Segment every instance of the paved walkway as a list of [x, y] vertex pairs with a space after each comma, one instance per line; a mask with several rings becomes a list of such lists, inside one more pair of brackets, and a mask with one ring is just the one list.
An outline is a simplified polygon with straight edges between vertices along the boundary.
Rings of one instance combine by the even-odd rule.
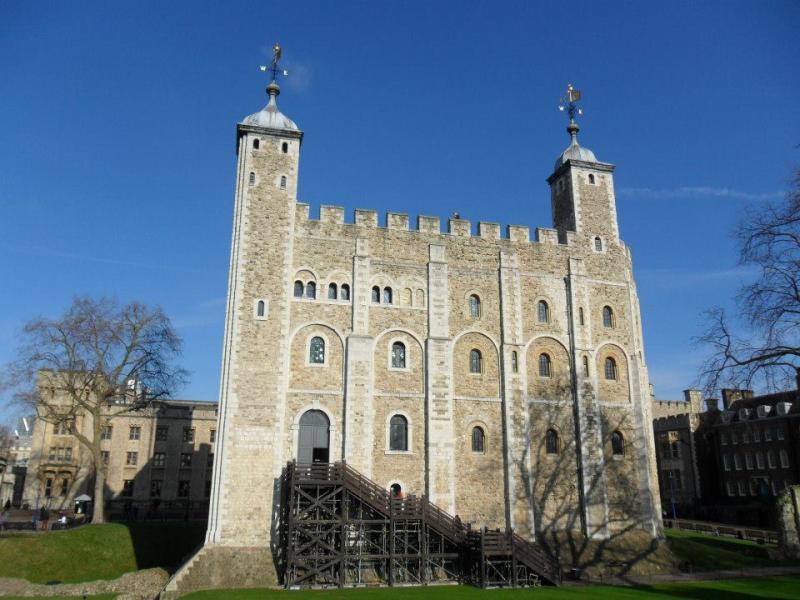
[[644, 585], [658, 583], [668, 583], [742, 578], [783, 576], [788, 575], [800, 575], [800, 565], [792, 565], [788, 566], [763, 567], [744, 569], [733, 569], [709, 571], [700, 571], [691, 573], [665, 574], [646, 576], [612, 577], [602, 579], [582, 580], [574, 584], [639, 585]]

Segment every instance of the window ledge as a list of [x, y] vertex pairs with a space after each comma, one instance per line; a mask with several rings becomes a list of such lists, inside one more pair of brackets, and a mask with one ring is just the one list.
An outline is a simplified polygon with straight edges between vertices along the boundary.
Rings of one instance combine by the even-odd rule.
[[412, 451], [392, 450], [385, 450], [384, 454], [387, 455], [412, 455], [413, 453]]

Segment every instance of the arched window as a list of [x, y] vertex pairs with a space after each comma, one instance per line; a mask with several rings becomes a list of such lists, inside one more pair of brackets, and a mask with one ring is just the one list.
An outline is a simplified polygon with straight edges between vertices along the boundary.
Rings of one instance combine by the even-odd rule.
[[350, 298], [350, 288], [348, 284], [342, 284], [340, 290], [340, 299], [343, 300], [349, 300]]
[[288, 144], [287, 142], [283, 142], [281, 146], [282, 153], [286, 154], [287, 152], [288, 154]]
[[550, 314], [549, 307], [546, 301], [540, 300], [538, 303], [538, 321], [541, 323], [548, 323], [550, 320]]
[[594, 174], [589, 174], [588, 178], [590, 184], [595, 184], [595, 178]]
[[483, 365], [482, 356], [480, 351], [476, 349], [472, 349], [470, 352], [470, 372], [473, 373], [478, 374], [483, 372]]
[[254, 172], [250, 172], [249, 177], [249, 185], [252, 186], [255, 184], [255, 174]]
[[262, 299], [257, 302], [257, 312], [256, 310], [257, 317], [264, 317], [265, 315], [265, 303]]
[[417, 307], [425, 307], [425, 292], [421, 289], [417, 289], [415, 294], [415, 298], [414, 305]]
[[281, 176], [280, 181], [280, 189], [286, 189], [287, 179], [286, 181], [286, 176]]
[[584, 311], [582, 307], [579, 307], [579, 325], [582, 326], [585, 324], [584, 319]]
[[312, 281], [307, 283], [306, 288], [306, 297], [311, 299], [315, 299], [316, 297], [316, 283]]
[[602, 241], [600, 237], [598, 236], [597, 235], [594, 239], [595, 250], [599, 252], [600, 250], [601, 252], [603, 248], [602, 245]]
[[378, 286], [374, 286], [371, 291], [371, 299], [373, 303], [380, 303], [380, 289]]
[[615, 431], [611, 434], [611, 438], [612, 454], [615, 455], [620, 456], [624, 454], [624, 439], [622, 435], [619, 431]]
[[590, 373], [589, 370], [589, 364], [588, 357], [584, 356], [583, 357], [583, 372], [584, 376], [588, 377]]
[[330, 283], [328, 287], [328, 299], [336, 300], [337, 298], [337, 285], [334, 283]]
[[559, 438], [558, 433], [552, 428], [547, 430], [546, 435], [546, 453], [549, 454], [554, 455], [559, 453]]
[[471, 318], [476, 319], [481, 316], [481, 302], [478, 296], [473, 294], [469, 298], [469, 309]]
[[253, 139], [253, 148], [255, 149], [259, 149], [260, 145], [260, 141], [258, 138], [254, 138], [256, 139]]
[[610, 306], [604, 306], [603, 311], [603, 326], [606, 328], [614, 328], [614, 315], [613, 311]]
[[397, 341], [392, 344], [391, 362], [392, 368], [402, 369], [406, 369], [406, 350], [405, 345], [401, 342]]
[[408, 423], [406, 418], [402, 415], [396, 414], [391, 417], [390, 422], [390, 451], [408, 451]]
[[393, 498], [401, 499], [403, 494], [402, 493], [402, 486], [398, 483], [392, 483], [389, 489], [390, 495]]
[[472, 452], [479, 453], [485, 453], [485, 433], [483, 429], [479, 426], [475, 426], [472, 430], [472, 437], [471, 442], [472, 448]]
[[518, 372], [518, 356], [516, 351], [512, 351], [511, 356], [511, 366], [513, 374]]
[[325, 342], [323, 338], [318, 336], [316, 336], [311, 339], [309, 349], [309, 362], [312, 364], [325, 364]]
[[548, 354], [542, 353], [539, 357], [539, 376], [544, 377], [551, 377], [551, 360]]
[[617, 368], [616, 361], [611, 357], [607, 357], [604, 364], [605, 378], [608, 380], [617, 380]]
[[301, 298], [304, 296], [304, 286], [303, 282], [298, 280], [294, 282], [294, 297]]
[[413, 294], [411, 288], [405, 288], [401, 291], [400, 302], [400, 306], [408, 307], [412, 305], [413, 301]]
[[383, 291], [383, 302], [386, 304], [392, 304], [393, 300], [392, 299], [392, 289], [389, 287], [385, 287]]

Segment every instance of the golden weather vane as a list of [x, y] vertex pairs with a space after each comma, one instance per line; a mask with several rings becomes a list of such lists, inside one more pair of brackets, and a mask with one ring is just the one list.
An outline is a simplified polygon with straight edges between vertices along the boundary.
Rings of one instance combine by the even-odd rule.
[[261, 72], [270, 72], [272, 75], [272, 81], [277, 83], [277, 78], [279, 75], [286, 76], [289, 74], [288, 70], [280, 69], [278, 65], [282, 55], [282, 49], [279, 43], [277, 41], [273, 47], [273, 57], [271, 63], [268, 65], [262, 65], [259, 67]]
[[575, 90], [572, 84], [567, 84], [566, 96], [560, 99], [559, 111], [566, 111], [570, 119], [570, 123], [574, 123], [575, 116], [583, 115], [582, 109], [577, 106], [577, 102], [580, 100], [582, 95], [580, 90]]

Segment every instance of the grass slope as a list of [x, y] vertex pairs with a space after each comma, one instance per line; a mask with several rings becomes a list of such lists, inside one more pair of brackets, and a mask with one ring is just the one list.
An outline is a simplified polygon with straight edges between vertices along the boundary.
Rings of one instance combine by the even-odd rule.
[[684, 598], [698, 600], [753, 600], [767, 598], [771, 600], [796, 600], [800, 595], [800, 577], [776, 577], [772, 578], [745, 579], [649, 585], [632, 587], [610, 586], [574, 586], [557, 588], [545, 587], [533, 589], [501, 590], [483, 590], [466, 586], [440, 586], [409, 588], [392, 588], [294, 591], [272, 590], [223, 590], [199, 592], [183, 596], [182, 600], [332, 600], [520, 600], [527, 599], [533, 600], [666, 600], [674, 598]]
[[769, 549], [775, 549], [775, 545], [760, 545], [755, 542], [715, 536], [687, 531], [667, 529], [666, 534], [671, 550], [678, 560], [690, 562], [694, 571], [700, 571], [753, 568], [791, 564], [798, 564], [791, 561], [781, 561], [770, 558]]
[[35, 583], [54, 581], [68, 583], [117, 578], [124, 573], [151, 567], [160, 567], [171, 570], [178, 566], [185, 557], [202, 542], [206, 525], [175, 523], [109, 523], [81, 527], [74, 530], [52, 532], [38, 535], [7, 535], [0, 538], [0, 576], [23, 578]]

